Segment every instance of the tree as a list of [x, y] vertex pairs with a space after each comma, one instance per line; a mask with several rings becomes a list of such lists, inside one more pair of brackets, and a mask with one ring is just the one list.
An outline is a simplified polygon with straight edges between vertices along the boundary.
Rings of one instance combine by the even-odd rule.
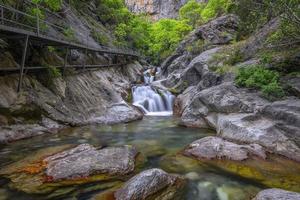
[[181, 20], [187, 20], [189, 25], [193, 26], [194, 28], [198, 25], [202, 23], [203, 19], [202, 21], [201, 13], [205, 6], [205, 4], [203, 3], [199, 3], [194, 0], [189, 0], [179, 11], [179, 16]]
[[288, 40], [289, 42], [285, 42], [286, 44], [290, 44], [290, 42], [299, 43], [300, 41], [300, 0], [255, 0], [251, 1], [245, 0], [234, 0], [233, 12], [239, 16], [241, 20], [240, 31], [240, 36], [246, 36], [252, 33], [259, 28], [271, 20], [275, 18], [281, 18], [281, 26], [279, 30], [271, 36], [272, 42], [277, 41]]
[[162, 19], [152, 25], [150, 32], [150, 38], [151, 40], [149, 53], [153, 58], [154, 56], [156, 62], [158, 62], [167, 57], [176, 47], [186, 34], [188, 34], [192, 29], [193, 28], [184, 21], [180, 21], [173, 19]]
[[207, 4], [203, 10], [201, 14], [201, 17], [206, 21], [210, 20], [211, 19], [219, 16], [222, 14], [227, 12], [230, 7], [232, 3], [232, 1], [230, 0], [209, 0]]

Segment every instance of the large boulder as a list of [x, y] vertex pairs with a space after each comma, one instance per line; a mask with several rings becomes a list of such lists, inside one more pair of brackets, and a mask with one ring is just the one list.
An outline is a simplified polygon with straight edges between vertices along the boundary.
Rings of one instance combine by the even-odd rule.
[[184, 150], [184, 154], [190, 156], [194, 157], [198, 159], [227, 159], [239, 161], [246, 160], [252, 156], [256, 156], [265, 159], [267, 155], [261, 146], [256, 144], [246, 145], [241, 145], [229, 142], [221, 138], [215, 137], [206, 137], [192, 143]]
[[[221, 49], [217, 47], [203, 52], [188, 63], [186, 60], [187, 59], [184, 55], [176, 59], [167, 69], [172, 72], [168, 76], [162, 83], [165, 87], [172, 87], [177, 90], [181, 93], [185, 90], [187, 86], [199, 85], [202, 89], [210, 87], [221, 83], [221, 77], [214, 73], [209, 71], [208, 63], [213, 57], [213, 56]], [[173, 66], [181, 66], [177, 68], [179, 69], [174, 70]]]
[[[210, 21], [208, 23], [201, 26], [189, 34], [178, 46], [174, 54], [167, 58], [165, 62], [161, 66], [163, 71], [163, 75], [167, 77], [167, 76], [175, 71], [181, 70], [185, 68], [191, 60], [205, 51], [222, 45], [227, 44], [234, 40], [236, 32], [238, 28], [238, 20], [237, 16], [233, 15], [226, 15], [228, 16], [223, 16]], [[192, 49], [192, 52], [189, 50]]]
[[225, 82], [225, 83], [203, 90], [194, 87], [186, 91], [175, 100], [177, 113], [181, 114], [181, 119], [180, 124], [191, 127], [211, 128], [217, 131], [218, 135], [224, 138], [234, 141], [251, 144], [256, 143], [261, 145], [271, 152], [283, 155], [293, 160], [300, 161], [300, 153], [298, 132], [299, 132], [300, 108], [299, 99], [289, 99], [272, 103], [262, 98], [255, 92], [246, 89], [238, 88], [231, 82]]
[[233, 83], [228, 82], [212, 87], [210, 87], [204, 90], [199, 89], [199, 87], [196, 89], [186, 91], [175, 100], [178, 105], [182, 105], [180, 109], [182, 114], [181, 119], [181, 124], [188, 126], [199, 127], [205, 128], [210, 127], [216, 129], [215, 125], [211, 124], [209, 117], [210, 113], [252, 113], [260, 108], [265, 105], [268, 101], [261, 98], [255, 93], [240, 89], [233, 85]]
[[220, 136], [227, 139], [239, 142], [243, 142], [251, 144], [256, 143], [261, 145], [267, 149], [270, 152], [282, 155], [294, 160], [300, 161], [300, 149], [299, 147], [292, 138], [287, 136], [284, 131], [280, 130], [273, 121], [263, 117], [251, 114], [218, 114], [217, 117], [215, 126], [218, 134]]
[[258, 193], [256, 197], [252, 200], [299, 200], [300, 198], [300, 193], [293, 192], [280, 189], [267, 189]]
[[105, 181], [115, 183], [122, 175], [122, 178], [129, 176], [132, 174], [141, 160], [138, 159], [138, 153], [134, 147], [129, 146], [98, 148], [96, 148], [88, 144], [81, 144], [81, 145], [74, 147], [67, 145], [39, 150], [39, 151], [21, 160], [3, 168], [0, 171], [0, 175], [6, 177], [11, 181], [10, 185], [11, 187], [30, 194], [43, 194], [60, 195], [64, 192], [68, 192], [68, 188], [72, 189], [75, 185], [88, 183], [98, 181]]
[[65, 179], [70, 179], [86, 177], [90, 176], [94, 174], [109, 174], [110, 176], [123, 175], [133, 172], [135, 165], [135, 158], [138, 153], [135, 148], [127, 146], [121, 147], [110, 147], [98, 150], [94, 147], [87, 144], [82, 144], [77, 147], [49, 157], [43, 160], [47, 163], [46, 171], [46, 175], [54, 181]]
[[237, 16], [233, 15], [225, 15], [227, 16], [222, 16], [213, 20], [209, 21], [208, 23], [201, 26], [188, 35], [185, 40], [182, 41], [179, 45], [176, 51], [177, 52], [183, 52], [186, 48], [187, 46], [191, 45], [200, 39], [205, 41], [207, 43], [214, 45], [218, 45], [227, 44], [231, 41], [234, 40], [236, 32], [238, 28], [238, 25], [239, 21]]
[[184, 179], [179, 176], [175, 175], [169, 174], [160, 169], [151, 169], [144, 171], [130, 179], [123, 187], [116, 191], [114, 196], [116, 200], [159, 200], [163, 199], [166, 200], [170, 200], [183, 199], [180, 195], [182, 191], [184, 184]]

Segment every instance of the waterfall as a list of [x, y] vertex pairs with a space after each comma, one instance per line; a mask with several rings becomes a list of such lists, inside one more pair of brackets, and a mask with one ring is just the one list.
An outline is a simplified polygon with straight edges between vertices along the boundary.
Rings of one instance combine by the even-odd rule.
[[148, 85], [143, 85], [145, 86], [135, 86], [132, 88], [133, 100], [133, 105], [134, 105], [142, 110], [145, 114], [146, 115], [156, 115], [161, 116], [168, 115], [172, 115], [173, 111], [172, 110], [175, 97], [168, 91], [163, 90], [159, 89], [155, 89], [152, 87]]

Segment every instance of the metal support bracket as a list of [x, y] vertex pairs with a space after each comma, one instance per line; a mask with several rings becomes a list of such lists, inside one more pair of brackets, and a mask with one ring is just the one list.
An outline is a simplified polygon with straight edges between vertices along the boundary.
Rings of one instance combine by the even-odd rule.
[[25, 42], [23, 50], [23, 52], [21, 64], [19, 79], [18, 85], [17, 92], [20, 92], [22, 87], [23, 78], [24, 68], [26, 60], [27, 51], [29, 39], [29, 35], [26, 35]]

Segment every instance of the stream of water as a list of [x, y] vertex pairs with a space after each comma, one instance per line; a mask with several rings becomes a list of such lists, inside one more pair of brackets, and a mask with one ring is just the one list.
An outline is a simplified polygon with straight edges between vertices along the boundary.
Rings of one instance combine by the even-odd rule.
[[[228, 193], [234, 193], [234, 200], [244, 200], [249, 196], [253, 196], [261, 189], [260, 184], [251, 182], [228, 174], [213, 168], [202, 166], [193, 160], [182, 156], [178, 156], [178, 152], [183, 149], [186, 145], [200, 138], [214, 134], [214, 133], [208, 130], [179, 127], [177, 124], [177, 119], [172, 117], [161, 117], [147, 116], [141, 121], [126, 124], [122, 124], [110, 126], [92, 126], [68, 129], [58, 134], [39, 136], [31, 139], [19, 141], [0, 147], [0, 168], [23, 158], [38, 150], [48, 147], [66, 144], [75, 144], [88, 143], [97, 146], [103, 145], [108, 146], [116, 146], [128, 144], [135, 145], [140, 151], [146, 155], [147, 161], [143, 169], [158, 167], [168, 172], [181, 174], [189, 178], [188, 185], [185, 195], [185, 200], [224, 200], [228, 199]], [[30, 195], [10, 189], [6, 179], [0, 179], [0, 199], [20, 199], [24, 200], [37, 199], [44, 199], [46, 195], [41, 196], [37, 195]], [[98, 183], [94, 183], [78, 186], [77, 192], [65, 195], [60, 199], [88, 199], [100, 191], [93, 189]]]
[[168, 91], [157, 89], [149, 85], [146, 85], [142, 86], [135, 86], [132, 88], [133, 100], [133, 105], [134, 105], [144, 112], [145, 115], [160, 116], [169, 116], [173, 114], [172, 109], [175, 97]]

